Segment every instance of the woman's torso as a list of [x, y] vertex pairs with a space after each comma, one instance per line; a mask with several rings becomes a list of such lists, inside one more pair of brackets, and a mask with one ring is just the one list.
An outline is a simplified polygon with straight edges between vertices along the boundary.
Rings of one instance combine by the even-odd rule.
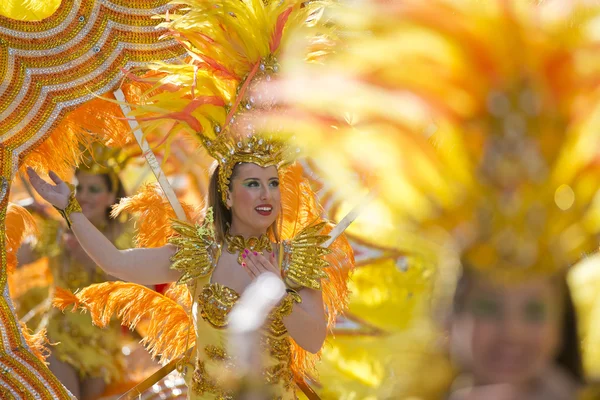
[[[197, 358], [190, 384], [190, 399], [226, 399], [233, 398], [233, 394], [224, 389], [225, 384], [216, 377], [220, 368], [235, 368], [234, 363], [227, 353], [227, 326], [229, 314], [239, 299], [241, 294], [252, 281], [251, 277], [237, 261], [237, 254], [231, 254], [224, 249], [210, 274], [197, 280], [195, 298], [197, 310], [196, 320]], [[273, 399], [295, 399], [295, 386], [291, 365], [291, 342], [277, 308], [271, 315], [267, 324], [261, 333], [260, 344], [262, 356], [261, 377], [267, 385]], [[212, 334], [206, 334], [208, 330]]]

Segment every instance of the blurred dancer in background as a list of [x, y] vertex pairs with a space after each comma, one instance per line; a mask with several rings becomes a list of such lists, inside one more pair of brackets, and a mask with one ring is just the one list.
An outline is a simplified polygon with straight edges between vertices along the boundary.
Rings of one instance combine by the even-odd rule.
[[[48, 359], [50, 369], [77, 398], [88, 400], [98, 398], [104, 391], [107, 385], [121, 379], [124, 372], [124, 357], [122, 350], [124, 339], [120, 324], [115, 320], [108, 329], [101, 329], [93, 325], [90, 315], [74, 313], [62, 313], [50, 305], [56, 287], [76, 291], [92, 284], [114, 279], [102, 271], [80, 246], [73, 234], [62, 221], [53, 219], [46, 212], [39, 230], [43, 233], [37, 241], [22, 246], [18, 253], [18, 261], [23, 266], [10, 281], [17, 286], [11, 290], [23, 292], [19, 286], [30, 284], [18, 278], [31, 269], [28, 265], [46, 256], [51, 277], [48, 287], [31, 287], [16, 299], [22, 317], [31, 312], [39, 314], [28, 316], [29, 327], [35, 331], [46, 328], [50, 343], [56, 343], [51, 349], [51, 354]], [[126, 222], [125, 218], [110, 219], [111, 207], [126, 195], [116, 169], [117, 151], [97, 145], [94, 152], [89, 154], [75, 174], [76, 198], [81, 205], [82, 212], [99, 231], [105, 237], [118, 248], [129, 248], [132, 242], [132, 225]]]

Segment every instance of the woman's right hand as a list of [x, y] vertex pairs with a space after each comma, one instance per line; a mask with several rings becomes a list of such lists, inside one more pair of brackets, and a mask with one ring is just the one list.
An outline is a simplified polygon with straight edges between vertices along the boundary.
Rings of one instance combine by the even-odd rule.
[[49, 171], [49, 176], [55, 184], [55, 186], [43, 180], [32, 168], [28, 167], [27, 172], [30, 182], [33, 187], [42, 198], [55, 207], [63, 211], [67, 207], [71, 193], [71, 190], [68, 185], [57, 176], [53, 171]]

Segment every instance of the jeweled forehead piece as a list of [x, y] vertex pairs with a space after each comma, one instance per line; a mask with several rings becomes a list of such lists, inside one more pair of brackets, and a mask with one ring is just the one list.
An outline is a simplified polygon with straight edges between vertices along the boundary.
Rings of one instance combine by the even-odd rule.
[[262, 167], [274, 166], [279, 168], [292, 163], [299, 150], [293, 148], [288, 142], [274, 135], [251, 134], [247, 136], [234, 137], [230, 135], [219, 135], [216, 139], [212, 140], [203, 138], [204, 145], [210, 153], [217, 161], [220, 167], [218, 179], [219, 187], [223, 202], [226, 203], [226, 195], [229, 188], [231, 176], [236, 165], [240, 163], [253, 163]]

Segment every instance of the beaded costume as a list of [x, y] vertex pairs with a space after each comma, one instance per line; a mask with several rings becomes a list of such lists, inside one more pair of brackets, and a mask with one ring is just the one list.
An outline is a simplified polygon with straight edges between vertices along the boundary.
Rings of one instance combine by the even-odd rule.
[[8, 212], [11, 187], [20, 168], [30, 166], [46, 171], [51, 168], [65, 178], [77, 162], [77, 150], [83, 135], [79, 132], [66, 132], [61, 125], [65, 117], [73, 110], [82, 106], [93, 112], [94, 96], [115, 89], [123, 78], [122, 68], [138, 65], [149, 60], [178, 58], [184, 51], [175, 39], [161, 40], [164, 30], [155, 28], [157, 21], [151, 16], [168, 11], [167, 1], [118, 1], [34, 0], [23, 2], [0, 2], [0, 39], [2, 49], [0, 56], [0, 73], [2, 84], [0, 91], [0, 112], [2, 119], [0, 130], [0, 168], [0, 224], [2, 241], [0, 263], [0, 314], [2, 337], [0, 348], [2, 363], [0, 379], [0, 397], [7, 399], [36, 398], [53, 400], [73, 398], [34, 354], [16, 318], [9, 295], [6, 273], [11, 271], [9, 259], [13, 258], [21, 243], [10, 241], [21, 236], [20, 228], [22, 224], [12, 218], [14, 207]]
[[[120, 324], [115, 320], [105, 329], [100, 329], [92, 325], [90, 316], [86, 314], [63, 313], [56, 309], [50, 309], [50, 315], [43, 317], [48, 319], [47, 331], [49, 342], [58, 344], [52, 347], [52, 354], [60, 360], [72, 365], [82, 378], [95, 377], [101, 377], [108, 382], [116, 382], [122, 377], [124, 364], [124, 356], [122, 352], [123, 336]], [[53, 285], [74, 291], [93, 284], [107, 281], [108, 277], [98, 266], [92, 269], [70, 256], [63, 246], [58, 253], [49, 257], [49, 267], [53, 275]], [[117, 247], [122, 249], [131, 247], [131, 232], [124, 232], [112, 239]]]

